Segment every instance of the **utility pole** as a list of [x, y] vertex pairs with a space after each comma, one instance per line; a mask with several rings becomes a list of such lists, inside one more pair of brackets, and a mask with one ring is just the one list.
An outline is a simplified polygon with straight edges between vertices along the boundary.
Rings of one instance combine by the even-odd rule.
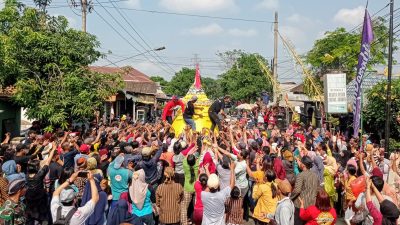
[[88, 3], [87, 5], [87, 0], [81, 0], [81, 4], [82, 18], [82, 31], [85, 32], [86, 32], [86, 25], [87, 17], [86, 19], [87, 15], [87, 9]]
[[392, 120], [391, 109], [391, 83], [392, 77], [393, 45], [393, 18], [394, 4], [394, 0], [390, 0], [390, 14], [389, 35], [389, 39], [388, 70], [388, 80], [387, 87], [386, 108], [386, 114], [385, 135], [385, 151], [389, 153], [390, 126]]
[[[274, 30], [274, 50], [273, 67], [273, 76], [275, 80], [278, 80], [277, 68], [278, 46], [278, 12], [275, 12]], [[277, 93], [273, 93], [273, 94], [275, 101], [273, 102], [277, 103], [278, 99]], [[276, 92], [276, 90], [272, 90], [275, 92]]]
[[198, 54], [194, 54], [194, 58], [192, 60], [194, 63], [195, 68], [200, 62], [200, 57], [199, 59]]

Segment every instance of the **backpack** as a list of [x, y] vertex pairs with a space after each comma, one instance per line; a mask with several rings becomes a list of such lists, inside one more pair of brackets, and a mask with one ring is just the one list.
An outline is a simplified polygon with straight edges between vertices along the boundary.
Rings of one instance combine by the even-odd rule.
[[60, 205], [57, 209], [56, 221], [52, 224], [55, 225], [69, 225], [72, 217], [77, 210], [77, 208], [74, 208], [69, 211], [65, 217], [61, 215], [61, 211], [62, 207]]

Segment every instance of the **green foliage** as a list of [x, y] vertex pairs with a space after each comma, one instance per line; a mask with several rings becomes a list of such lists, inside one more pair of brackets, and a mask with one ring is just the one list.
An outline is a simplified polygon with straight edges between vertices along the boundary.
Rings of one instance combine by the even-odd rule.
[[267, 60], [260, 56], [256, 54], [252, 54], [240, 52], [237, 53], [233, 52], [232, 54], [228, 52], [225, 54], [231, 55], [239, 54], [239, 55], [231, 68], [226, 72], [220, 76], [221, 82], [220, 80], [221, 88], [223, 93], [231, 95], [234, 100], [255, 100], [257, 96], [259, 96], [262, 91], [272, 92], [272, 85], [267, 78], [263, 73], [256, 58], [257, 57], [266, 63], [264, 64], [268, 66]]
[[[27, 108], [28, 117], [41, 120], [49, 125], [49, 129], [55, 126], [67, 126], [71, 119], [77, 118], [81, 119], [90, 117], [103, 101], [116, 92], [122, 85], [120, 74], [104, 74], [94, 73], [88, 70], [88, 66], [102, 56], [96, 49], [100, 45], [95, 36], [90, 34], [68, 28], [67, 20], [64, 16], [53, 17], [47, 14], [46, 11], [24, 6], [12, 1], [7, 1], [4, 9], [0, 10], [0, 85], [4, 87], [11, 85], [16, 86], [16, 92], [12, 99], [23, 107]], [[45, 4], [42, 0], [41, 5]]]
[[[333, 70], [339, 70], [347, 73], [348, 80], [354, 79], [356, 72], [356, 67], [358, 63], [358, 56], [360, 51], [361, 35], [362, 30], [348, 31], [344, 28], [337, 28], [336, 30], [325, 33], [325, 36], [321, 39], [315, 41], [313, 48], [306, 54], [306, 62], [310, 64], [315, 75], [322, 75]], [[373, 25], [375, 40], [371, 47], [371, 58], [368, 65], [369, 69], [374, 65], [386, 63], [387, 59], [388, 37], [387, 39], [388, 29], [385, 24], [385, 20], [379, 17], [373, 21]]]
[[215, 99], [219, 98], [223, 96], [223, 93], [221, 87], [221, 80], [207, 77], [203, 77], [202, 79], [202, 83], [204, 90], [206, 94], [209, 99]]
[[[363, 110], [363, 119], [370, 131], [371, 132], [375, 133], [380, 131], [384, 132], [384, 125], [386, 121], [386, 115], [385, 111], [386, 103], [386, 99], [387, 81], [383, 81], [373, 87], [367, 94], [368, 102], [367, 106]], [[400, 79], [396, 79], [392, 81], [392, 98], [391, 113], [392, 111], [391, 120], [391, 137], [399, 141], [400, 141], [400, 124], [396, 120], [397, 115], [400, 110]]]
[[161, 87], [165, 87], [168, 86], [169, 82], [164, 79], [163, 77], [159, 76], [151, 76], [150, 79], [155, 82], [159, 82], [161, 86]]
[[164, 90], [166, 94], [170, 95], [185, 96], [191, 85], [193, 84], [195, 75], [195, 69], [191, 69], [184, 67], [174, 75], [168, 85]]

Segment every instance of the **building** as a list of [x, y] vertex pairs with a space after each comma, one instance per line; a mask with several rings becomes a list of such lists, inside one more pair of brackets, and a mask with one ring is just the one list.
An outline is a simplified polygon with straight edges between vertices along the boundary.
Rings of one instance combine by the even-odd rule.
[[11, 133], [11, 136], [14, 137], [20, 136], [21, 118], [21, 108], [18, 106], [12, 103], [11, 98], [12, 95], [14, 91], [14, 87], [8, 87], [4, 89], [0, 89], [0, 125], [1, 127], [0, 132], [0, 136], [2, 140], [7, 132]]
[[131, 67], [117, 68], [119, 67], [109, 67], [93, 66], [89, 68], [93, 71], [101, 73], [117, 73], [121, 74], [124, 84], [124, 89], [119, 91], [117, 94], [104, 103], [104, 107], [103, 120], [109, 120], [114, 118], [118, 118], [123, 115], [125, 115], [135, 121], [148, 121], [154, 113], [154, 108], [157, 102], [156, 95], [157, 97], [157, 84], [150, 79], [147, 75]]

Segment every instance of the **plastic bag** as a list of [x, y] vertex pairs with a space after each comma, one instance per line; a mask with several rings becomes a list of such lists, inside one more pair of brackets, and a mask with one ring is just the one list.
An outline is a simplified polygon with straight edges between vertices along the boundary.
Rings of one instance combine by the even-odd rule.
[[350, 185], [350, 186], [355, 197], [356, 198], [358, 197], [360, 193], [364, 192], [366, 188], [366, 181], [365, 176], [361, 176], [351, 182]]
[[352, 207], [348, 207], [345, 212], [344, 219], [347, 225], [351, 225], [350, 220], [351, 222], [351, 220], [354, 215], [354, 213], [352, 209], [350, 208]]

